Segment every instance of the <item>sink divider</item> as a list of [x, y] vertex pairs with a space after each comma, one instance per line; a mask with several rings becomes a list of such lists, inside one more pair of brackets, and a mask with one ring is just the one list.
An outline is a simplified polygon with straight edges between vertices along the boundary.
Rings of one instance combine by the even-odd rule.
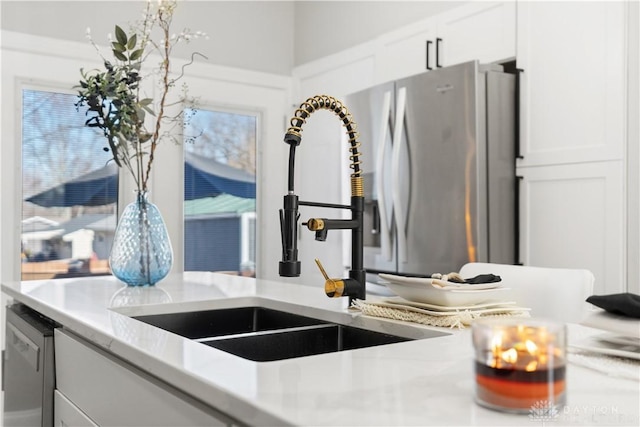
[[259, 331], [232, 334], [198, 338], [192, 339], [192, 341], [203, 343], [203, 342], [207, 342], [254, 336], [271, 335], [280, 333], [293, 332], [325, 328], [332, 328], [339, 327], [339, 333], [340, 335], [342, 331], [339, 324], [329, 323], [323, 323], [321, 324], [295, 327], [291, 327]]

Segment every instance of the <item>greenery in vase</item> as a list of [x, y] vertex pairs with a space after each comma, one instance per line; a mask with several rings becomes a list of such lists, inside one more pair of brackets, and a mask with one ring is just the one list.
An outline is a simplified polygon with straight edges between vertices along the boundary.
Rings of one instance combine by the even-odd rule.
[[[179, 34], [171, 34], [172, 19], [177, 6], [176, 0], [164, 0], [153, 2], [148, 0], [142, 20], [136, 23], [128, 33], [119, 26], [115, 25], [115, 40], [111, 40], [112, 61], [105, 58], [87, 30], [87, 36], [103, 61], [104, 69], [86, 71], [82, 68], [76, 108], [86, 108], [86, 126], [100, 129], [108, 141], [108, 147], [104, 147], [104, 151], [111, 151], [114, 160], [119, 167], [126, 167], [132, 175], [139, 191], [146, 191], [157, 146], [162, 139], [173, 138], [167, 124], [181, 124], [182, 115], [168, 117], [168, 95], [182, 75], [171, 77], [170, 57], [173, 48], [179, 43], [202, 37], [204, 33], [185, 30]], [[148, 73], [157, 76], [160, 94], [154, 99], [145, 97], [141, 86], [144, 61], [156, 54], [160, 57], [159, 65]], [[178, 102], [186, 100], [186, 85], [183, 84], [181, 97]]]

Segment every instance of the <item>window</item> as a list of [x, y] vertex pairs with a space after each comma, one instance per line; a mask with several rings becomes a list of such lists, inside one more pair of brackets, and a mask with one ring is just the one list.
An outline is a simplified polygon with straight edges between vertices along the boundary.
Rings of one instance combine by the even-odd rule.
[[185, 201], [184, 270], [207, 271], [226, 271], [236, 274], [255, 275], [256, 250], [255, 239], [256, 217], [256, 141], [258, 121], [257, 115], [251, 114], [200, 109], [186, 109], [185, 114], [184, 141], [185, 159]]
[[43, 279], [108, 273], [107, 261], [116, 224], [118, 176], [118, 167], [112, 162], [110, 153], [100, 149], [105, 140], [100, 132], [86, 127], [84, 112], [75, 109], [76, 95], [42, 90], [22, 89], [22, 193], [21, 272], [22, 280]]

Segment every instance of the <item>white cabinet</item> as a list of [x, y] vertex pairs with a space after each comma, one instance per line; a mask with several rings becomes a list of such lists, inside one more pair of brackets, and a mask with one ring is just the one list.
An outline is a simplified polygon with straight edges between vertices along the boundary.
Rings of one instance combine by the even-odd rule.
[[437, 41], [437, 20], [429, 19], [403, 28], [399, 31], [383, 35], [379, 40], [379, 45], [376, 51], [376, 82], [383, 82], [404, 77], [425, 71], [429, 68], [436, 68], [436, 48], [441, 42]]
[[625, 163], [626, 67], [625, 50], [627, 33], [625, 24], [627, 3], [623, 2], [531, 2], [518, 2], [518, 42], [517, 67], [521, 69], [521, 107], [520, 152], [523, 157], [517, 161], [517, 174], [523, 177], [521, 188], [521, 261], [528, 265], [587, 268], [595, 274], [595, 293], [614, 293], [626, 291], [625, 256]]
[[440, 57], [440, 66], [446, 66], [476, 59], [483, 63], [499, 62], [515, 58], [516, 54], [516, 2], [511, 0], [506, 2], [472, 2], [462, 7], [456, 8], [438, 16], [438, 37], [442, 39]]
[[624, 150], [625, 76], [625, 2], [518, 2], [518, 44], [517, 67], [524, 70], [521, 76], [521, 152], [524, 158], [518, 163], [522, 166], [622, 159]]
[[623, 256], [624, 244], [623, 222], [624, 218], [624, 185], [622, 161], [609, 161], [518, 168], [516, 173], [523, 178], [520, 184], [520, 197], [521, 215], [520, 219], [521, 261], [526, 265], [566, 268], [585, 268], [595, 274], [594, 294], [602, 294], [624, 292]]
[[60, 392], [57, 389], [54, 393], [54, 427], [65, 427], [69, 426], [78, 427], [97, 427], [97, 425], [84, 413]]
[[404, 77], [428, 70], [476, 59], [484, 63], [503, 61], [514, 58], [516, 53], [516, 2], [471, 2], [460, 7], [405, 27], [400, 30], [379, 37], [376, 58], [376, 76], [378, 83]]
[[224, 415], [169, 386], [123, 361], [61, 329], [55, 329], [55, 340], [56, 387], [59, 394], [54, 419], [65, 422], [57, 425], [89, 425], [166, 426], [219, 426], [232, 425], [232, 421]]

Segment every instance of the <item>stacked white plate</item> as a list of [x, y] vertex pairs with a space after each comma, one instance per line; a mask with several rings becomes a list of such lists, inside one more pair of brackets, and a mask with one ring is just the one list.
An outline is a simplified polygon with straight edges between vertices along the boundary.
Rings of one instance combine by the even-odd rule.
[[594, 334], [585, 332], [582, 336], [578, 333], [571, 338], [569, 347], [573, 349], [632, 359], [640, 360], [640, 319], [632, 318], [614, 314], [599, 309], [590, 313], [580, 324], [584, 325], [602, 332]]
[[444, 281], [437, 279], [410, 277], [388, 274], [378, 274], [388, 288], [397, 295], [409, 301], [446, 306], [463, 306], [500, 301], [504, 301], [509, 295], [509, 288], [502, 287], [502, 282], [498, 282], [482, 284], [469, 284]]
[[450, 282], [437, 279], [409, 277], [389, 274], [378, 274], [385, 285], [400, 298], [389, 298], [384, 301], [389, 307], [404, 308], [409, 307], [427, 314], [440, 316], [462, 311], [470, 311], [480, 314], [507, 312], [521, 312], [528, 311], [528, 308], [518, 307], [514, 301], [510, 301], [510, 289], [502, 286], [501, 282], [478, 284], [471, 284]]

